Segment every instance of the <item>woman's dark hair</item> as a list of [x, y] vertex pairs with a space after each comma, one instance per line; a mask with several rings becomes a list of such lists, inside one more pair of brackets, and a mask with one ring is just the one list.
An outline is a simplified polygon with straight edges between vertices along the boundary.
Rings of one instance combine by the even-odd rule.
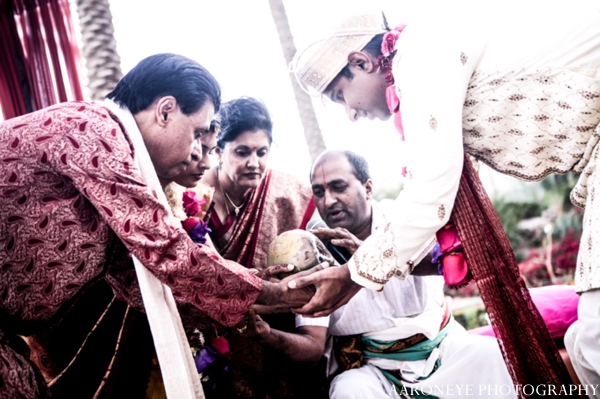
[[264, 130], [268, 137], [270, 143], [272, 143], [272, 130], [273, 124], [269, 112], [263, 102], [257, 99], [249, 97], [241, 97], [224, 103], [218, 115], [218, 119], [220, 124], [220, 134], [217, 143], [218, 147], [223, 149], [227, 143], [234, 141], [242, 132], [251, 131]]
[[199, 111], [205, 105], [206, 101], [211, 101], [217, 113], [221, 104], [221, 90], [218, 83], [211, 73], [195, 61], [180, 55], [164, 53], [151, 56], [144, 59], [139, 63], [120, 80], [114, 90], [106, 96], [122, 106], [126, 106], [133, 115], [146, 109], [159, 98], [170, 95], [174, 97], [183, 114], [189, 115]]

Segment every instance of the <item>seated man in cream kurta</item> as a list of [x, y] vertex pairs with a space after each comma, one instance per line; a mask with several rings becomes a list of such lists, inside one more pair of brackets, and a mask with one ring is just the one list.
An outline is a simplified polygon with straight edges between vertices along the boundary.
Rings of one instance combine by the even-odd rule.
[[[356, 398], [383, 399], [399, 393], [431, 393], [439, 398], [468, 397], [516, 397], [511, 388], [512, 383], [495, 338], [469, 335], [451, 316], [443, 295], [444, 280], [440, 275], [418, 276], [413, 274], [403, 280], [394, 279], [387, 283], [383, 291], [361, 290], [344, 306], [332, 313], [330, 317], [313, 319], [297, 316], [297, 325], [317, 325], [328, 326], [328, 334], [335, 337], [334, 356], [330, 356], [330, 372], [339, 374], [332, 380], [329, 397], [347, 399]], [[354, 253], [359, 244], [385, 223], [385, 216], [389, 214], [389, 201], [380, 203], [372, 199], [372, 185], [366, 160], [359, 155], [346, 151], [330, 151], [321, 155], [314, 164], [311, 176], [311, 182], [316, 205], [321, 217], [331, 229], [320, 229], [314, 233], [330, 243]], [[380, 355], [367, 349], [383, 341], [393, 344], [395, 349]], [[425, 259], [415, 270], [429, 268]]]
[[[298, 51], [292, 66], [301, 85], [307, 90], [322, 94], [344, 107], [350, 119], [356, 120], [362, 117], [388, 119], [394, 112], [396, 128], [403, 133], [408, 156], [405, 187], [397, 200], [398, 217], [367, 240], [344, 267], [327, 269], [308, 278], [291, 281], [292, 288], [315, 284], [318, 291], [310, 303], [298, 311], [317, 316], [326, 315], [349, 300], [362, 286], [379, 290], [394, 276], [404, 278], [411, 272], [410, 256], [430, 237], [448, 222], [454, 206], [462, 171], [464, 151], [503, 173], [528, 181], [537, 181], [552, 173], [580, 172], [581, 176], [571, 195], [572, 202], [586, 210], [575, 282], [576, 290], [582, 294], [579, 306], [579, 319], [570, 334], [569, 352], [583, 384], [600, 384], [600, 325], [598, 317], [600, 312], [600, 206], [594, 195], [599, 183], [597, 163], [600, 133], [600, 11], [597, 2], [577, 1], [567, 4], [528, 2], [516, 8], [505, 4], [491, 11], [482, 4], [454, 11], [454, 18], [435, 19], [436, 9], [425, 19], [395, 29], [392, 42], [383, 42], [382, 35], [390, 31], [381, 20], [370, 24], [368, 15], [358, 16], [331, 34], [326, 34], [306, 48]], [[384, 53], [389, 62], [382, 66], [377, 57]]]

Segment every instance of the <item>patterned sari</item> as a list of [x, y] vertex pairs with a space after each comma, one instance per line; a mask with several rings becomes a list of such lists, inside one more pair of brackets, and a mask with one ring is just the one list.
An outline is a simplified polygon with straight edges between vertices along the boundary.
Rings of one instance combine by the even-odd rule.
[[[219, 251], [223, 257], [248, 267], [262, 269], [267, 267], [267, 254], [270, 243], [281, 233], [294, 229], [304, 229], [315, 209], [311, 189], [292, 176], [282, 172], [269, 170], [261, 183], [247, 198], [242, 212], [236, 221], [234, 215], [229, 215], [225, 223], [221, 223], [214, 211], [210, 218], [211, 237], [216, 244], [226, 234], [231, 231], [230, 240]], [[328, 386], [325, 374], [325, 363], [323, 359], [316, 365], [291, 361], [270, 347], [262, 345], [248, 338], [233, 334], [229, 330], [219, 331], [229, 341], [231, 356], [228, 365], [228, 372], [219, 378], [214, 388], [205, 386], [205, 393], [208, 399], [222, 398], [233, 399], [268, 398], [306, 398], [323, 399], [328, 397]], [[292, 313], [261, 316], [271, 327], [282, 331], [293, 332], [295, 328], [295, 319]], [[214, 337], [215, 331], [203, 331], [207, 342]]]
[[214, 231], [211, 235], [215, 243], [229, 230], [233, 229], [231, 237], [225, 246], [217, 249], [225, 259], [232, 260], [247, 267], [253, 267], [261, 269], [267, 267], [267, 255], [269, 244], [281, 233], [294, 229], [304, 229], [315, 209], [311, 189], [292, 176], [283, 172], [268, 170], [260, 185], [254, 189], [246, 200], [243, 211], [236, 222], [234, 215], [229, 215], [225, 223], [221, 223], [214, 211], [210, 218], [210, 228]]

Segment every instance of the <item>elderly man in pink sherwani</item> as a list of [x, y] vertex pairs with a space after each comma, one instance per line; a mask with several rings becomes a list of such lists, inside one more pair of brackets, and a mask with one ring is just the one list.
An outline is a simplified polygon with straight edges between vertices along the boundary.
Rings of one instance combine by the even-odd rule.
[[[159, 280], [171, 288], [175, 299], [195, 305], [195, 310], [224, 325], [235, 326], [254, 303], [270, 305], [280, 302], [283, 308], [307, 302], [305, 296], [290, 296], [283, 284], [265, 283], [235, 263], [227, 262], [209, 247], [194, 243], [144, 181], [137, 166], [135, 157], [139, 152], [119, 117], [101, 104], [74, 102], [61, 104], [30, 114], [9, 120], [0, 125], [0, 333], [0, 397], [44, 398], [46, 389], [39, 375], [31, 365], [18, 335], [29, 335], [55, 320], [60, 312], [94, 281], [108, 277], [118, 297], [130, 296], [135, 280], [128, 285], [112, 273], [113, 261], [106, 261], [110, 255], [130, 252]], [[109, 97], [134, 119], [159, 180], [163, 183], [185, 170], [197, 141], [209, 128], [212, 119], [220, 104], [220, 87], [210, 73], [194, 61], [171, 54], [160, 54], [144, 60], [124, 77]], [[125, 272], [133, 272], [131, 261], [126, 259]]]

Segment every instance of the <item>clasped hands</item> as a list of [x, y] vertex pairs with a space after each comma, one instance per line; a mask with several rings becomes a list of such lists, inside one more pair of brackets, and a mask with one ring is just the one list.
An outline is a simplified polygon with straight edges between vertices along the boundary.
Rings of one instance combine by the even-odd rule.
[[[347, 264], [337, 267], [329, 267], [329, 263], [323, 263], [308, 270], [287, 277], [282, 280], [277, 280], [274, 276], [280, 273], [293, 270], [293, 265], [280, 265], [272, 266], [258, 273], [259, 277], [265, 279], [262, 291], [253, 307], [254, 313], [269, 313], [293, 311], [308, 317], [319, 317], [326, 316], [345, 304], [362, 288], [352, 281]], [[310, 231], [324, 241], [331, 240], [332, 244], [344, 247], [353, 253], [362, 242], [343, 228], [329, 229], [318, 228], [320, 229]]]

